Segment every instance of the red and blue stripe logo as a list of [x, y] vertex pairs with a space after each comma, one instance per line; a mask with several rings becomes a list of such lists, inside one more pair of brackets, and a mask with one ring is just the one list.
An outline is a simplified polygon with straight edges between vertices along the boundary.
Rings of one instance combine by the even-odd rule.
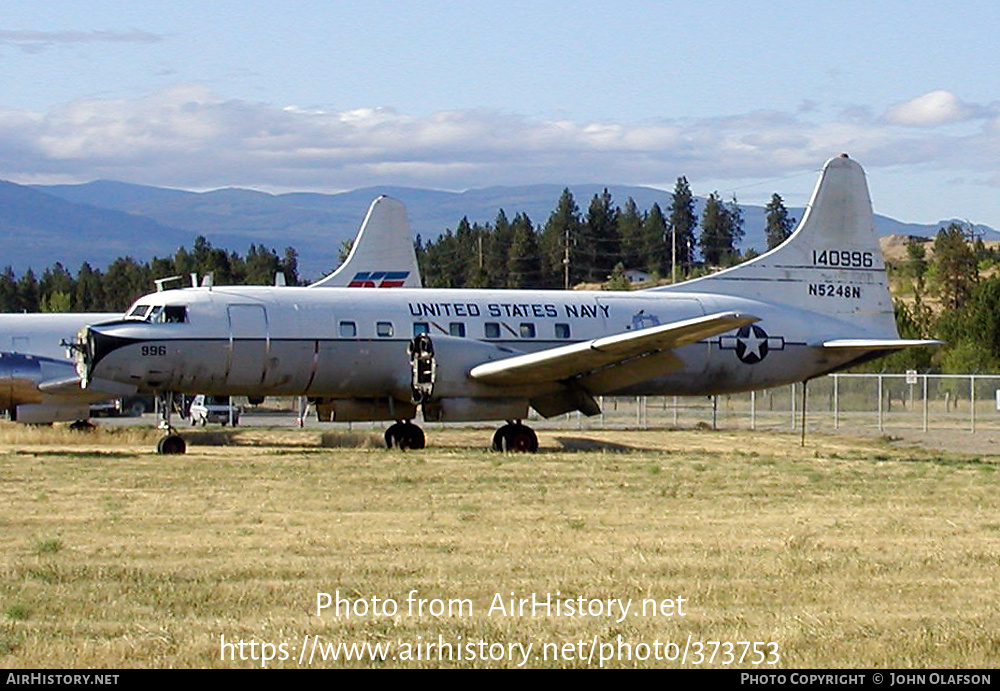
[[348, 284], [348, 287], [381, 288], [385, 288], [402, 287], [410, 272], [406, 271], [366, 271], [364, 272], [358, 272]]

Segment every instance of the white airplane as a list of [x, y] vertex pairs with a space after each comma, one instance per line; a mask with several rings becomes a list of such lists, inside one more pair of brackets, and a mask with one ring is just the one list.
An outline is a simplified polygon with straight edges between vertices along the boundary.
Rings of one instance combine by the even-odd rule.
[[[115, 397], [114, 393], [101, 391], [97, 382], [92, 390], [81, 389], [68, 349], [59, 342], [68, 340], [81, 328], [87, 324], [121, 317], [119, 313], [58, 313], [32, 314], [13, 313], [0, 315], [0, 409], [7, 411], [9, 418], [22, 423], [46, 423], [50, 422], [84, 420], [89, 418], [89, 404]], [[121, 389], [120, 385], [112, 385], [115, 390]]]
[[[121, 313], [60, 313], [30, 314], [0, 314], [0, 410], [7, 410], [10, 419], [24, 423], [44, 423], [88, 419], [90, 404], [133, 393], [134, 387], [107, 380], [96, 381], [85, 389], [81, 388], [71, 354], [63, 343], [72, 339], [80, 329], [89, 324], [120, 319]], [[399, 201], [383, 196], [372, 203], [346, 260], [337, 270], [308, 287], [420, 287], [421, 281], [405, 207]], [[168, 316], [158, 311], [146, 316], [151, 322], [164, 321]]]
[[[575, 410], [596, 415], [599, 395], [706, 395], [761, 389], [807, 380], [901, 348], [932, 345], [938, 341], [899, 340], [883, 261], [876, 238], [866, 178], [861, 166], [844, 155], [827, 161], [802, 221], [786, 243], [744, 264], [685, 283], [633, 292], [436, 289], [377, 291], [253, 287], [193, 288], [155, 293], [139, 299], [123, 319], [82, 329], [76, 345], [78, 371], [85, 387], [106, 380], [170, 398], [175, 392], [244, 395], [305, 395], [315, 402], [321, 418], [343, 421], [395, 420], [385, 433], [388, 446], [422, 448], [425, 435], [413, 421], [419, 409], [426, 421], [507, 420], [492, 439], [495, 449], [537, 450], [537, 435], [522, 422], [531, 407], [546, 418]], [[160, 452], [183, 453], [186, 443], [173, 432], [160, 441]], [[150, 323], [154, 312], [169, 315], [162, 323]]]

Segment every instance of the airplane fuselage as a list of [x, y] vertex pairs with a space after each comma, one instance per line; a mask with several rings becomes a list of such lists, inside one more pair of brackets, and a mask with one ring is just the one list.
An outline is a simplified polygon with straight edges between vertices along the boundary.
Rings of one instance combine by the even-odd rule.
[[742, 391], [801, 381], [846, 364], [814, 344], [844, 331], [843, 322], [798, 309], [737, 297], [699, 293], [408, 289], [362, 291], [349, 289], [241, 288], [233, 291], [217, 287], [169, 291], [148, 296], [139, 303], [175, 306], [178, 319], [165, 322], [123, 321], [106, 324], [90, 334], [93, 355], [82, 375], [133, 384], [140, 390], [251, 395], [301, 395], [336, 398], [411, 398], [411, 373], [408, 347], [415, 334], [480, 341], [506, 354], [529, 352], [724, 311], [736, 311], [757, 316], [759, 323], [682, 347], [674, 353], [685, 366], [641, 381], [612, 383], [601, 393], [699, 395]]

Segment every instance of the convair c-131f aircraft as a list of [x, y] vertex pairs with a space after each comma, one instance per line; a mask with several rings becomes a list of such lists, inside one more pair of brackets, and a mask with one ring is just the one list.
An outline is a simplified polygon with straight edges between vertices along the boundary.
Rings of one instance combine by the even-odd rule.
[[[28, 314], [0, 314], [0, 410], [6, 410], [10, 419], [24, 423], [43, 423], [84, 420], [89, 418], [89, 404], [134, 393], [135, 385], [99, 379], [83, 390], [67, 347], [61, 343], [72, 339], [79, 330], [88, 324], [122, 318], [118, 313], [68, 313]], [[345, 262], [334, 272], [310, 287], [421, 287], [421, 281], [405, 207], [399, 201], [383, 196], [372, 203]], [[145, 316], [152, 323], [167, 319], [166, 311], [154, 310]]]
[[[531, 407], [546, 417], [576, 410], [596, 415], [598, 395], [706, 395], [753, 390], [804, 381], [901, 348], [937, 344], [898, 338], [883, 260], [877, 243], [865, 173], [859, 165], [845, 155], [827, 161], [803, 219], [784, 244], [742, 265], [684, 283], [634, 292], [421, 289], [371, 290], [246, 287], [181, 289], [140, 297], [124, 319], [81, 330], [76, 346], [78, 371], [85, 386], [108, 380], [168, 397], [178, 392], [244, 395], [306, 395], [315, 402], [321, 418], [340, 421], [395, 420], [384, 435], [389, 446], [422, 448], [424, 433], [412, 422], [419, 408], [425, 421], [506, 420], [493, 438], [496, 449], [536, 450], [538, 438], [522, 421]], [[180, 453], [185, 441], [173, 433], [161, 440], [160, 451]], [[144, 316], [156, 310], [169, 316], [161, 323], [148, 323]]]

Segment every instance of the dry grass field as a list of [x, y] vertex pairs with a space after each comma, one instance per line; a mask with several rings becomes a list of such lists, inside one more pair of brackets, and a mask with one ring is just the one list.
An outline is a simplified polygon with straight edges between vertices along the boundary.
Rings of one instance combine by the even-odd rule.
[[[794, 433], [679, 431], [543, 433], [537, 456], [485, 452], [486, 430], [433, 430], [424, 452], [387, 452], [365, 433], [348, 437], [289, 429], [191, 433], [188, 455], [166, 458], [152, 453], [155, 431], [137, 428], [80, 433], [3, 425], [0, 436], [0, 667], [517, 667], [735, 667], [763, 669], [817, 667], [995, 667], [1000, 659], [1000, 457], [955, 455], [893, 445], [885, 440], [812, 435], [803, 449]], [[510, 611], [513, 598], [558, 599], [562, 610]], [[342, 601], [316, 614], [323, 592]]]

